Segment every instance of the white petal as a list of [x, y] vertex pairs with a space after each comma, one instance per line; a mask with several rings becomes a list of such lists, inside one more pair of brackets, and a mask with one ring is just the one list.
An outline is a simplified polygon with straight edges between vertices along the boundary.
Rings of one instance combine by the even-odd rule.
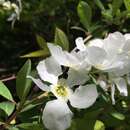
[[114, 99], [115, 91], [115, 86], [116, 85], [112, 84], [111, 89], [111, 94], [112, 104], [115, 105], [115, 97]]
[[81, 70], [83, 69], [77, 70], [75, 70], [70, 68], [68, 72], [68, 75], [67, 82], [69, 86], [69, 87], [73, 87], [75, 85], [79, 85], [84, 84], [87, 80], [88, 82], [89, 77], [86, 70]]
[[104, 44], [102, 39], [95, 39], [90, 41], [89, 40], [88, 46], [93, 46], [97, 47], [102, 48], [103, 44]]
[[47, 81], [53, 84], [56, 84], [58, 79], [58, 77], [61, 73], [62, 74], [61, 66], [57, 63], [53, 57], [48, 57], [50, 58], [47, 58], [44, 60], [40, 62], [39, 63], [37, 67], [38, 74], [39, 74], [42, 80]]
[[93, 47], [95, 46], [91, 47], [87, 47], [88, 56], [87, 54], [87, 56], [91, 64], [95, 65], [99, 64], [103, 64], [102, 63], [106, 58], [107, 54], [106, 54], [105, 50], [102, 49], [98, 47]]
[[78, 49], [81, 51], [85, 51], [86, 47], [84, 44], [83, 38], [81, 37], [79, 37], [75, 40], [77, 48]]
[[126, 39], [125, 45], [123, 47], [123, 51], [128, 52], [130, 51], [130, 39], [128, 39], [127, 41]]
[[68, 66], [69, 67], [73, 65], [78, 63], [78, 61], [76, 57], [72, 54], [67, 52], [68, 51], [63, 51], [61, 47], [50, 43], [48, 43], [48, 46], [52, 56], [55, 58], [60, 65]]
[[124, 45], [125, 41], [125, 39], [123, 35], [119, 32], [113, 32], [115, 33], [110, 33], [107, 38], [104, 39], [104, 48], [107, 52], [109, 54], [114, 56], [117, 52], [119, 52], [123, 45]]
[[62, 70], [61, 67], [55, 59], [51, 56], [52, 57], [50, 57], [46, 59], [45, 58], [45, 62], [48, 73], [54, 74], [54, 75], [58, 76], [62, 74]]
[[46, 125], [44, 126], [50, 130], [64, 130], [70, 127], [71, 125], [71, 120], [73, 115], [68, 106], [66, 103], [59, 100], [55, 100], [51, 101], [47, 102], [47, 103], [44, 109], [43, 113], [43, 117], [42, 117], [44, 125]]
[[44, 84], [40, 79], [33, 78], [32, 76], [27, 76], [27, 78], [30, 78], [40, 89], [44, 91], [48, 91], [48, 93], [51, 89], [48, 85]]
[[130, 39], [130, 33], [126, 33], [124, 36], [126, 40]]
[[95, 102], [98, 96], [98, 91], [97, 93], [96, 85], [92, 84], [91, 85], [81, 86], [78, 87], [72, 95], [71, 94], [69, 100], [72, 106], [76, 108], [82, 109], [87, 108], [93, 105]]
[[127, 85], [124, 79], [120, 77], [115, 79], [114, 80], [114, 81], [119, 91], [122, 96], [128, 96]]

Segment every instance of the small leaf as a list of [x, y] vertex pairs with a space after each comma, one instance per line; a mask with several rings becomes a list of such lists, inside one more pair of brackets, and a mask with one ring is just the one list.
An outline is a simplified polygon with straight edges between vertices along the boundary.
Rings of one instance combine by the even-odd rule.
[[115, 111], [110, 113], [114, 118], [115, 118], [119, 120], [124, 120], [125, 118], [125, 116], [121, 113]]
[[9, 117], [11, 115], [15, 108], [15, 104], [11, 102], [7, 102], [9, 101], [5, 102], [1, 102], [0, 105], [0, 109], [2, 109]]
[[21, 68], [17, 75], [16, 82], [16, 87], [17, 95], [19, 96], [20, 100], [24, 101], [27, 95], [28, 94], [31, 87], [31, 80], [27, 78], [27, 75], [29, 75], [31, 71], [31, 60], [27, 60], [23, 67]]
[[10, 130], [21, 130], [16, 127], [11, 127], [7, 129]]
[[104, 6], [101, 1], [102, 0], [94, 0], [96, 4], [101, 10], [105, 10]]
[[24, 123], [17, 125], [17, 127], [25, 130], [43, 130], [43, 126], [41, 124], [33, 123]]
[[127, 10], [130, 11], [130, 0], [124, 0], [124, 3]]
[[69, 43], [68, 39], [66, 35], [61, 29], [57, 28], [56, 28], [55, 32], [55, 36], [54, 43], [60, 46], [65, 50], [69, 50]]
[[121, 6], [123, 2], [122, 0], [118, 0], [118, 3], [117, 0], [113, 0], [112, 7], [112, 12], [113, 16], [116, 15], [117, 12]]
[[48, 50], [40, 50], [32, 52], [31, 52], [20, 57], [22, 58], [26, 58], [39, 57], [46, 57], [50, 55], [48, 54], [50, 54]]
[[78, 4], [77, 10], [78, 14], [78, 15], [80, 19], [81, 22], [85, 28], [89, 31], [90, 31], [90, 27], [92, 15], [92, 11], [91, 8], [86, 2], [82, 1]]
[[38, 44], [41, 49], [47, 49], [47, 47], [48, 49], [47, 44], [44, 38], [39, 35], [36, 35], [36, 39]]
[[13, 98], [9, 90], [4, 84], [1, 80], [0, 82], [0, 95], [9, 100], [13, 102]]
[[105, 130], [105, 126], [103, 122], [99, 120], [97, 120], [94, 127], [94, 130]]

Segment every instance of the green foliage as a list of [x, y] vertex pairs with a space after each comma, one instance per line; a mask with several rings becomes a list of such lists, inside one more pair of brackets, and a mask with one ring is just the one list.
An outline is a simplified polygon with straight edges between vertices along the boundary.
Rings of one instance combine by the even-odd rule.
[[83, 1], [82, 1], [78, 4], [77, 11], [81, 22], [88, 31], [91, 32], [90, 27], [92, 16], [92, 11], [91, 7], [88, 5], [89, 4]]
[[124, 0], [124, 3], [127, 10], [130, 11], [130, 0]]
[[29, 75], [30, 75], [31, 69], [31, 61], [29, 60], [28, 59], [22, 68], [21, 68], [17, 75], [16, 84], [17, 95], [18, 95], [22, 103], [26, 98], [26, 97], [28, 94], [30, 90], [31, 86], [31, 80], [26, 77]]
[[9, 100], [13, 102], [13, 99], [12, 95], [9, 90], [4, 84], [4, 82], [3, 84], [0, 80], [0, 95]]
[[56, 28], [55, 33], [54, 43], [61, 46], [64, 50], [69, 50], [69, 43], [68, 39], [66, 35], [63, 31], [58, 28]]
[[11, 115], [15, 108], [15, 104], [11, 102], [7, 101], [5, 102], [1, 102], [0, 105], [0, 109], [4, 111], [5, 111], [5, 112], [9, 117]]
[[[27, 78], [27, 75], [30, 75], [31, 69], [31, 61], [28, 59], [24, 65], [23, 64], [25, 60], [21, 58], [31, 58], [34, 62], [33, 66], [34, 68], [38, 61], [47, 57], [50, 55], [47, 45], [48, 41], [55, 44], [59, 45], [65, 50], [70, 50], [75, 47], [74, 39], [79, 36], [83, 37], [98, 38], [104, 37], [110, 32], [116, 31], [120, 31], [124, 33], [130, 32], [130, 26], [129, 22], [130, 18], [130, 0], [85, 0], [52, 0], [51, 2], [48, 0], [27, 0], [29, 1], [22, 0], [23, 8], [22, 12], [20, 16], [20, 20], [15, 22], [13, 30], [11, 27], [11, 23], [6, 20], [11, 13], [11, 12], [3, 10], [0, 6], [0, 37], [1, 35], [0, 44], [1, 49], [0, 54], [0, 79], [5, 78], [13, 74], [17, 74], [16, 81], [16, 87], [14, 81], [15, 80], [7, 81], [6, 85], [2, 82], [0, 80], [0, 130], [2, 125], [6, 122], [8, 126], [7, 129], [12, 130], [43, 130], [45, 129], [42, 123], [41, 116], [44, 107], [46, 102], [51, 99], [55, 98], [51, 95], [41, 98], [42, 93], [36, 87], [32, 88], [31, 84], [31, 80]], [[98, 99], [95, 105], [89, 109], [83, 110], [72, 110], [76, 116], [73, 117], [71, 129], [70, 127], [69, 130], [107, 130], [111, 129], [126, 130], [130, 130], [130, 109], [129, 111], [130, 102], [129, 104], [130, 96], [123, 99], [116, 94], [117, 98], [117, 104], [114, 106], [111, 105], [111, 100], [109, 96], [109, 92], [107, 93], [98, 86], [98, 91], [102, 94]], [[15, 115], [13, 119], [17, 122], [11, 125], [11, 122], [7, 123], [13, 115]], [[23, 66], [18, 73], [17, 72], [21, 65]], [[125, 107], [123, 107], [121, 102], [125, 102]], [[97, 79], [92, 77], [92, 82]], [[10, 86], [9, 90], [5, 85]]]
[[94, 127], [94, 130], [105, 130], [105, 126], [103, 122], [99, 120], [97, 120]]
[[21, 56], [21, 58], [25, 58], [38, 57], [43, 57], [43, 58], [48, 56], [50, 54], [48, 50], [37, 50], [39, 51], [34, 51], [27, 54]]

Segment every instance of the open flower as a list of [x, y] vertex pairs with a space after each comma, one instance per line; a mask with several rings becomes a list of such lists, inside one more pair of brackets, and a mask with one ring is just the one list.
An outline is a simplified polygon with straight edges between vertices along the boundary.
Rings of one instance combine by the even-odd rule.
[[[52, 56], [40, 62], [37, 67], [38, 73], [41, 79], [50, 83], [52, 85], [49, 85], [49, 86], [43, 83], [40, 79], [36, 79], [30, 76], [27, 77], [30, 78], [35, 82], [38, 87], [44, 91], [52, 92], [56, 97], [58, 99], [51, 101], [49, 101], [46, 105], [43, 112], [43, 121], [45, 126], [50, 130], [64, 130], [70, 126], [71, 122], [72, 115], [73, 115], [67, 104], [68, 100], [72, 106], [76, 108], [82, 109], [90, 107], [96, 100], [98, 96], [97, 90], [95, 85], [94, 84], [86, 85], [80, 85], [81, 84], [82, 84], [80, 80], [80, 84], [78, 82], [74, 83], [71, 84], [70, 81], [72, 81], [72, 79], [70, 76], [70, 80], [69, 82], [69, 78], [67, 79], [59, 78], [59, 77], [62, 73], [61, 67], [53, 57]], [[76, 81], [77, 80], [79, 81], [81, 77], [80, 78], [78, 74], [75, 76], [73, 76], [74, 80]], [[80, 86], [73, 91], [72, 88], [74, 84]], [[77, 75], [77, 79], [75, 80], [75, 78]]]

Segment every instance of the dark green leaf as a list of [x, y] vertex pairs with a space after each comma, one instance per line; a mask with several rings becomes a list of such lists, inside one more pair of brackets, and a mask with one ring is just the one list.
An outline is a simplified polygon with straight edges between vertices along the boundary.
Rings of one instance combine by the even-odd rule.
[[85, 113], [83, 118], [79, 118], [74, 120], [75, 124], [75, 130], [94, 130], [94, 126], [96, 121], [96, 119], [100, 111], [98, 110], [94, 111], [93, 111]]
[[13, 101], [13, 98], [9, 90], [4, 84], [4, 83], [0, 81], [0, 95], [7, 99], [11, 101]]
[[61, 29], [57, 28], [56, 28], [55, 32], [55, 36], [54, 43], [60, 46], [65, 50], [69, 50], [69, 43], [68, 39], [66, 35]]
[[78, 15], [80, 19], [81, 22], [85, 28], [89, 31], [90, 31], [90, 27], [92, 15], [92, 11], [91, 8], [86, 2], [82, 1], [78, 4], [77, 10], [78, 14]]
[[15, 108], [15, 104], [11, 102], [7, 102], [9, 101], [5, 102], [1, 102], [0, 105], [0, 109], [2, 109], [9, 117], [11, 115]]
[[17, 127], [22, 129], [25, 130], [43, 130], [43, 126], [41, 124], [33, 123], [23, 123], [18, 125], [17, 126]]
[[117, 0], [113, 0], [112, 7], [112, 12], [113, 16], [116, 15], [117, 12], [121, 6], [123, 2], [122, 0], [118, 0], [118, 3]]
[[21, 68], [17, 75], [16, 82], [16, 88], [17, 94], [22, 102], [23, 101], [24, 101], [26, 97], [27, 96], [29, 91], [31, 87], [31, 80], [27, 78], [27, 75], [29, 75], [31, 71], [31, 60], [27, 60], [23, 67]]
[[41, 49], [47, 49], [47, 47], [48, 49], [47, 44], [44, 38], [39, 35], [36, 35], [36, 39], [38, 44]]

